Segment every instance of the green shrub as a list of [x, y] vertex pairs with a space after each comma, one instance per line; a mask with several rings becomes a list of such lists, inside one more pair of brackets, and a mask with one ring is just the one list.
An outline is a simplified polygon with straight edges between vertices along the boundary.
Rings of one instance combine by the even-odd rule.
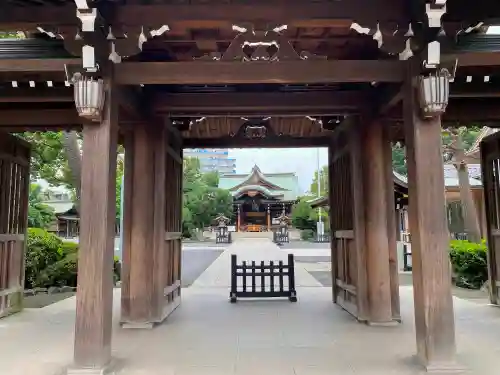
[[25, 270], [25, 287], [28, 288], [38, 287], [42, 285], [37, 285], [37, 279], [41, 272], [49, 266], [59, 261], [62, 257], [60, 249], [62, 242], [58, 237], [42, 229], [36, 228], [28, 228], [27, 248]]
[[300, 234], [302, 240], [308, 241], [313, 239], [315, 234], [314, 230], [310, 229], [305, 229], [307, 230], [302, 230]]
[[120, 260], [118, 256], [114, 256], [114, 265], [113, 269], [114, 281], [115, 284], [119, 281], [121, 280], [121, 264]]
[[[25, 287], [28, 288], [58, 286], [66, 286], [77, 287], [78, 258], [78, 251], [79, 245], [73, 242], [63, 241], [58, 237], [42, 229], [32, 228], [28, 228], [28, 234], [26, 260], [26, 278]], [[121, 264], [118, 257], [114, 256], [113, 275], [115, 283], [121, 279]]]
[[480, 243], [475, 243], [464, 240], [452, 240], [450, 243], [450, 257], [453, 269], [456, 276], [456, 282], [457, 286], [473, 289], [479, 289], [488, 278], [487, 263], [487, 247], [484, 240]]
[[56, 262], [48, 266], [48, 267], [41, 271], [36, 280], [37, 287], [44, 287], [59, 286], [57, 287], [65, 286], [76, 287], [77, 283], [77, 267], [78, 253], [73, 253], [68, 255]]
[[78, 243], [73, 242], [69, 241], [63, 241], [60, 247], [60, 252], [62, 257], [64, 257], [68, 255], [78, 253], [78, 249], [79, 247]]

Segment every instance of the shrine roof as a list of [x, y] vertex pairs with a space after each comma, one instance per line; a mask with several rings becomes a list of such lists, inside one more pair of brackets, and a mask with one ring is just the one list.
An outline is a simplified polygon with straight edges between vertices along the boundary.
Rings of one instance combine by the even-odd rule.
[[220, 176], [219, 183], [219, 188], [231, 190], [233, 195], [247, 189], [251, 190], [257, 186], [265, 190], [265, 194], [273, 196], [278, 194], [283, 196], [283, 200], [294, 200], [299, 196], [300, 190], [298, 180], [298, 178], [295, 173], [273, 173], [265, 174], [260, 171], [259, 167], [255, 166], [249, 174], [233, 174]]

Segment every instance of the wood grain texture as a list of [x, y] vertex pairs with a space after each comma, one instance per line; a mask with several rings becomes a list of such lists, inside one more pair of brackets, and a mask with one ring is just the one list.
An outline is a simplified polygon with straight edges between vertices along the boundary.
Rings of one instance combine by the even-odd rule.
[[419, 117], [414, 82], [410, 73], [405, 83], [404, 102], [405, 132], [408, 174], [409, 196], [409, 224], [411, 235], [416, 336], [418, 357], [428, 369], [446, 369], [455, 364], [456, 345], [452, 295], [451, 290], [451, 274], [448, 247], [449, 238], [445, 212], [444, 178], [442, 166], [441, 123], [439, 117], [424, 121]]
[[357, 317], [359, 321], [364, 321], [368, 320], [369, 313], [368, 284], [366, 268], [367, 265], [365, 239], [366, 235], [365, 228], [365, 223], [366, 219], [364, 211], [363, 173], [362, 164], [362, 141], [360, 128], [354, 123], [350, 130], [350, 138], [349, 145], [352, 162], [351, 166], [352, 170], [353, 208], [353, 216], [355, 247], [357, 263], [357, 295], [358, 315]]
[[105, 368], [111, 360], [111, 339], [113, 276], [114, 233], [116, 202], [116, 167], [118, 128], [118, 109], [114, 94], [115, 88], [111, 79], [106, 79], [106, 102], [102, 121], [100, 125], [85, 126], [83, 130], [82, 182], [79, 260], [78, 265], [78, 282], [75, 331], [74, 364], [76, 368]]
[[394, 176], [392, 164], [392, 151], [389, 133], [389, 124], [383, 124], [384, 137], [383, 144], [385, 176], [387, 186], [386, 190], [387, 229], [389, 252], [389, 261], [390, 281], [391, 299], [392, 317], [394, 321], [401, 321], [400, 306], [399, 283], [399, 275], [397, 251], [397, 244], [398, 230], [396, 217], [397, 213], [394, 201], [394, 191], [393, 187], [394, 181]]
[[[384, 138], [384, 130], [381, 122], [375, 121], [363, 127], [363, 164], [366, 239], [365, 244], [367, 252], [368, 295], [370, 310], [369, 323], [387, 323], [392, 321], [389, 257], [388, 221], [387, 204], [388, 190], [392, 192], [392, 181], [389, 185], [385, 163], [384, 147], [391, 146]], [[395, 201], [392, 196], [391, 204]]]

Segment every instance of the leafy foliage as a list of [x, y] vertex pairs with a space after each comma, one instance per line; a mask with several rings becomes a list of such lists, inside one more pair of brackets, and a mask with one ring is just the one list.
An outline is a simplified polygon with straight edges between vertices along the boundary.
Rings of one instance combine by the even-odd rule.
[[314, 237], [314, 230], [310, 229], [304, 229], [306, 230], [302, 230], [300, 234], [301, 239], [305, 241], [311, 241]]
[[58, 237], [42, 229], [36, 228], [29, 228], [28, 231], [27, 248], [25, 268], [25, 284], [27, 288], [42, 286], [39, 279], [41, 271], [45, 270], [49, 266], [57, 262], [61, 259], [62, 251], [60, 251], [62, 240]]
[[210, 224], [218, 214], [222, 214], [227, 217], [231, 217], [233, 213], [232, 206], [232, 196], [228, 191], [218, 188], [218, 174], [211, 172], [203, 175], [200, 170], [200, 164], [198, 158], [187, 158], [184, 160], [183, 203], [183, 235], [190, 236], [191, 231], [195, 228], [202, 228]]
[[[54, 286], [67, 286], [76, 287], [77, 283], [78, 244], [71, 242], [62, 241], [59, 237], [42, 229], [36, 228], [28, 228], [28, 234], [26, 260], [25, 281], [25, 288], [47, 287]], [[119, 280], [121, 269], [119, 261], [115, 257], [114, 266], [114, 277], [115, 281]]]
[[51, 207], [47, 205], [42, 202], [41, 189], [39, 185], [35, 184], [31, 184], [30, 189], [28, 201], [28, 226], [34, 228], [46, 228], [55, 220], [55, 216], [54, 211]]
[[488, 278], [487, 265], [487, 247], [484, 240], [480, 243], [475, 243], [464, 240], [452, 240], [450, 243], [450, 258], [454, 272], [457, 278], [456, 281], [457, 286], [474, 289], [479, 289]]
[[299, 202], [294, 205], [292, 209], [292, 225], [296, 228], [302, 230], [316, 230], [317, 214], [315, 211], [307, 201], [307, 198], [303, 197]]
[[[319, 172], [320, 180], [319, 178], [320, 186], [320, 196], [324, 196], [328, 195], [329, 182], [328, 181], [329, 177], [328, 176], [328, 165], [324, 165], [320, 170]], [[309, 190], [311, 195], [317, 196], [318, 192], [318, 171], [315, 171], [314, 174], [312, 182]]]

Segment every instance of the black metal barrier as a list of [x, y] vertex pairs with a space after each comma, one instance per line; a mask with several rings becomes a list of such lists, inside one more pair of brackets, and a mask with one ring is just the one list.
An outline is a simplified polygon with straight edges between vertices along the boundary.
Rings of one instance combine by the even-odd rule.
[[289, 233], [287, 229], [284, 233], [278, 230], [273, 232], [273, 242], [278, 244], [283, 243], [289, 243]]
[[329, 243], [330, 241], [330, 236], [328, 234], [324, 234], [320, 235], [321, 234], [316, 234], [314, 241], [318, 243]]
[[223, 234], [217, 232], [216, 235], [216, 243], [218, 244], [223, 243], [228, 244], [232, 243], [232, 239], [231, 232], [227, 232]]
[[[230, 299], [231, 303], [235, 303], [238, 298], [258, 298], [287, 297], [292, 302], [297, 302], [297, 296], [295, 286], [294, 258], [293, 254], [288, 254], [288, 264], [283, 264], [283, 261], [278, 261], [277, 265], [274, 261], [270, 261], [267, 265], [262, 260], [258, 266], [254, 260], [249, 265], [245, 260], [241, 264], [237, 264], [237, 257], [234, 253], [231, 257], [231, 284]], [[288, 285], [285, 284], [285, 277], [288, 278]], [[260, 285], [256, 285], [258, 280], [260, 280]], [[276, 278], [278, 282], [276, 286], [275, 282]], [[249, 278], [251, 283], [247, 282]]]

